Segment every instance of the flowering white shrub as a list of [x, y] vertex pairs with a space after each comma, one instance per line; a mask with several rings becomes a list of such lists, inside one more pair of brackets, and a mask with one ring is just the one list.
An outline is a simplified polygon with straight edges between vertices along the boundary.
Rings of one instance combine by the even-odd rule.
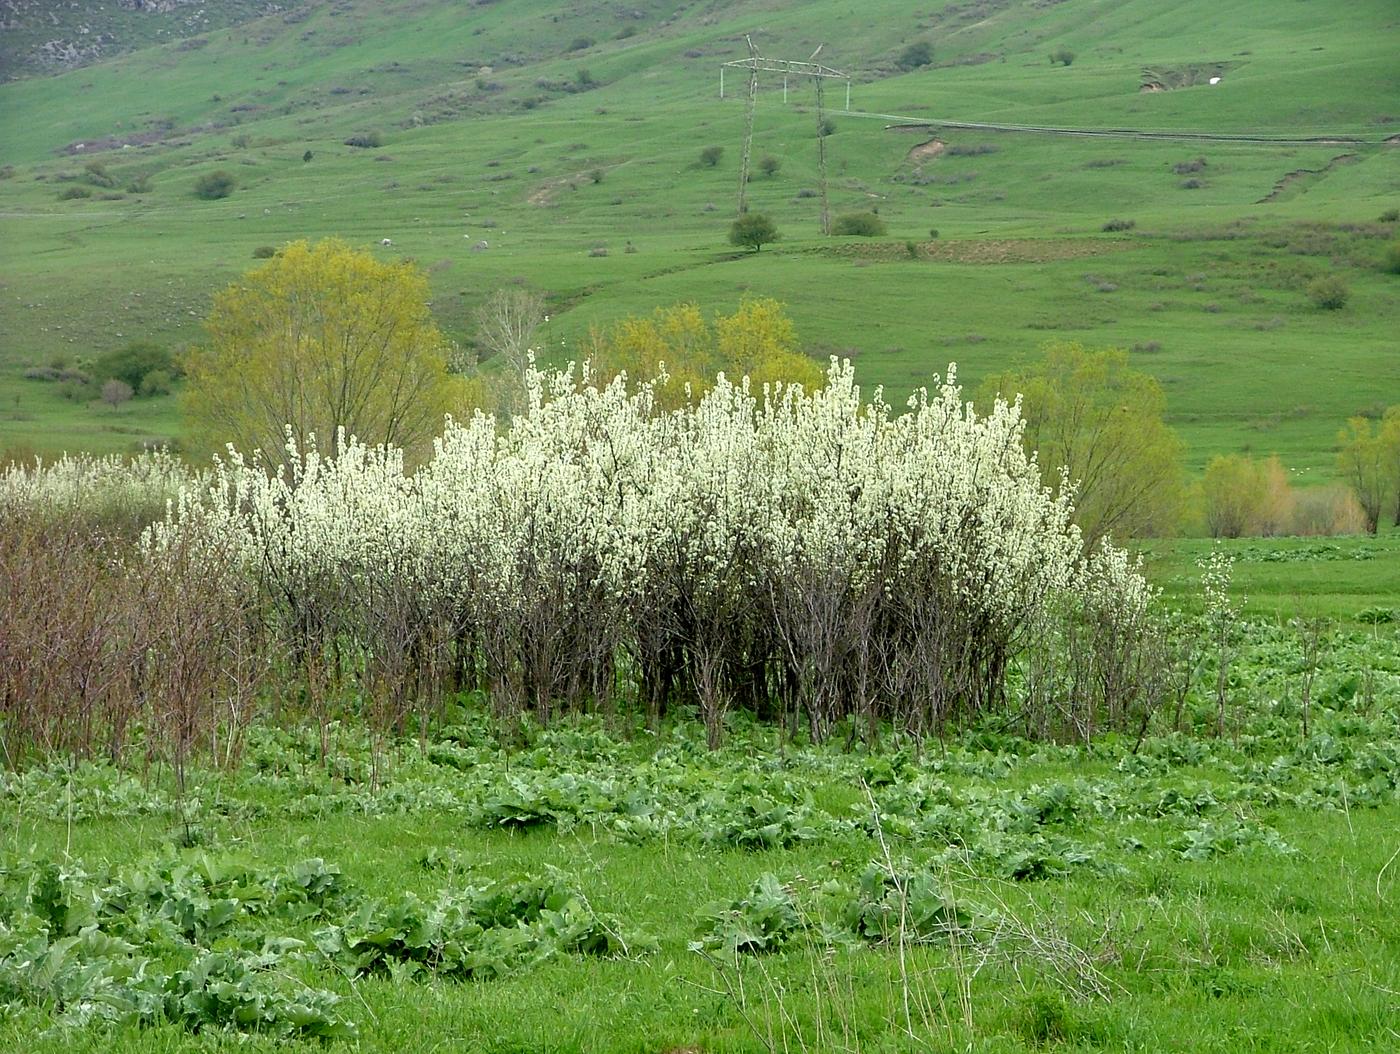
[[36, 461], [31, 465], [12, 464], [0, 469], [0, 513], [33, 514], [79, 513], [96, 524], [124, 529], [139, 528], [162, 515], [167, 503], [192, 482], [195, 476], [177, 457], [164, 450], [146, 453], [130, 459], [117, 456], [65, 455], [51, 462]]
[[1006, 704], [1008, 672], [1055, 636], [1053, 626], [1091, 611], [1102, 632], [1118, 626], [1120, 646], [1130, 648], [1152, 599], [1135, 563], [1108, 545], [1084, 556], [1068, 496], [1054, 497], [1022, 450], [1019, 405], [999, 402], [983, 417], [964, 402], [954, 379], [911, 398], [907, 413], [895, 414], [879, 394], [863, 402], [849, 363], [832, 362], [824, 389], [777, 386], [761, 392], [723, 377], [693, 408], [661, 413], [647, 384], [594, 384], [587, 371], [528, 372], [528, 407], [504, 428], [486, 415], [448, 425], [427, 465], [408, 476], [400, 452], [341, 440], [337, 458], [295, 449], [281, 469], [231, 452], [208, 478], [184, 489], [166, 521], [147, 533], [150, 554], [191, 536], [215, 539], [261, 581], [277, 623], [299, 655], [352, 673], [397, 720], [444, 685], [484, 688], [505, 711], [609, 706], [619, 697], [639, 699], [654, 715], [673, 702], [694, 702], [717, 738], [726, 709], [738, 705], [795, 722], [801, 715], [818, 738], [840, 717], [891, 718], [923, 731]]

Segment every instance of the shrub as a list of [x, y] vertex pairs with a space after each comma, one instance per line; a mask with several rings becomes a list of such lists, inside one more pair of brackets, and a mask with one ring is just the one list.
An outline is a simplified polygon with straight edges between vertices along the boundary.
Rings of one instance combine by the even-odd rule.
[[150, 397], [170, 394], [173, 389], [173, 375], [169, 370], [157, 369], [149, 372], [143, 377], [138, 389], [139, 393], [144, 397]]
[[356, 148], [379, 148], [382, 144], [382, 135], [377, 130], [353, 135], [344, 140], [344, 144]]
[[1391, 223], [1400, 222], [1400, 209], [1391, 208], [1385, 211], [1379, 217], [1379, 222], [1386, 223]]
[[839, 215], [832, 224], [832, 233], [839, 236], [860, 236], [873, 237], [885, 235], [886, 231], [883, 221], [875, 213], [866, 211]]
[[939, 238], [939, 230], [936, 228], [931, 228], [929, 231], [929, 236], [931, 239], [935, 239]]
[[92, 191], [86, 187], [80, 186], [71, 186], [65, 188], [57, 194], [58, 200], [71, 200], [92, 198]]
[[270, 259], [276, 255], [276, 248], [272, 246], [258, 246], [252, 252], [253, 259]]
[[595, 42], [593, 38], [585, 36], [580, 36], [571, 41], [567, 49], [570, 53], [589, 49], [594, 46]]
[[132, 178], [127, 184], [125, 189], [128, 193], [135, 194], [142, 194], [149, 193], [153, 189], [152, 180], [149, 175], [141, 175]]
[[104, 188], [111, 188], [116, 186], [116, 179], [106, 170], [105, 163], [98, 159], [92, 159], [85, 164], [85, 178], [92, 185]]
[[105, 382], [101, 390], [101, 398], [106, 404], [114, 409], [130, 400], [134, 394], [132, 386], [121, 380], [113, 378]]
[[118, 379], [134, 389], [139, 389], [145, 377], [153, 371], [174, 372], [174, 358], [168, 350], [151, 342], [132, 342], [120, 348], [108, 351], [99, 356], [93, 366], [93, 375], [100, 380]]
[[1067, 67], [1071, 65], [1075, 59], [1075, 53], [1067, 48], [1061, 47], [1050, 53], [1049, 60], [1051, 65], [1059, 64]]
[[834, 119], [830, 118], [824, 119], [819, 127], [819, 137], [826, 137], [834, 134], [837, 128]]
[[233, 175], [223, 170], [219, 170], [200, 177], [195, 183], [194, 188], [195, 195], [202, 200], [214, 200], [227, 197], [233, 192], [236, 182]]
[[761, 251], [762, 245], [776, 241], [780, 236], [773, 221], [761, 213], [746, 213], [734, 221], [729, 232], [729, 240], [732, 245], [750, 247], [756, 252]]
[[908, 45], [900, 54], [896, 60], [896, 66], [900, 69], [906, 71], [929, 65], [932, 61], [933, 56], [931, 44], [926, 41], [918, 41]]
[[312, 151], [309, 149], [304, 152], [302, 156], [303, 163], [308, 163], [313, 160], [314, 155]]
[[1119, 232], [1131, 230], [1136, 226], [1135, 221], [1130, 219], [1112, 219], [1103, 224], [1102, 231], [1107, 232]]
[[591, 182], [595, 184], [600, 184], [605, 179], [605, 173], [603, 169], [599, 168], [595, 168], [590, 173]]
[[1262, 461], [1238, 454], [1214, 456], [1208, 463], [1201, 483], [1207, 525], [1213, 537], [1237, 538], [1246, 535], [1274, 536], [1290, 529], [1294, 521], [1294, 497], [1287, 472], [1276, 456]]
[[1350, 296], [1350, 291], [1345, 281], [1339, 276], [1333, 275], [1325, 275], [1311, 281], [1307, 288], [1307, 296], [1317, 308], [1325, 310], [1339, 310], [1345, 306]]
[[759, 166], [764, 175], [771, 178], [778, 172], [781, 166], [781, 162], [779, 158], [771, 155], [767, 155], [760, 160]]
[[1390, 274], [1400, 274], [1400, 241], [1396, 241], [1387, 246], [1383, 253], [1381, 266], [1383, 271]]
[[700, 161], [702, 165], [709, 167], [715, 167], [723, 155], [724, 151], [724, 147], [719, 145], [711, 145], [704, 148], [700, 153]]

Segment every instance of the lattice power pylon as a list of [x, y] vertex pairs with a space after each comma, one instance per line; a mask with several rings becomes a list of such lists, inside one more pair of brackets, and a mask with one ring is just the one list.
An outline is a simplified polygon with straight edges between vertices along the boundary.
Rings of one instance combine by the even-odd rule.
[[[846, 110], [850, 109], [851, 77], [847, 74], [812, 61], [797, 61], [765, 58], [759, 55], [751, 39], [746, 35], [750, 58], [723, 63], [720, 69], [720, 98], [725, 98], [725, 69], [744, 69], [749, 73], [738, 199], [738, 214], [743, 215], [747, 208], [746, 197], [752, 146], [755, 107], [760, 72], [782, 73], [784, 99], [786, 103], [789, 77], [810, 77], [814, 82], [816, 93], [818, 157], [822, 232], [829, 235], [829, 214], [827, 189], [824, 84], [827, 79], [843, 80], [846, 86]], [[822, 49], [818, 48], [810, 58], [815, 59]]]

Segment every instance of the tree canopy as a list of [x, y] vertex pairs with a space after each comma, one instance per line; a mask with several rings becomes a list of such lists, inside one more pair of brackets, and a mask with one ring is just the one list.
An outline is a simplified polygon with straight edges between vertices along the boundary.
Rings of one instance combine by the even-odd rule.
[[809, 389], [821, 387], [825, 376], [821, 366], [800, 351], [795, 328], [778, 301], [767, 298], [744, 300], [732, 315], [717, 314], [709, 323], [696, 305], [685, 303], [658, 310], [649, 317], [629, 317], [591, 335], [590, 357], [598, 373], [606, 380], [624, 371], [632, 379], [648, 380], [660, 376], [664, 364], [666, 380], [655, 388], [659, 405], [669, 409], [692, 402], [712, 386], [717, 373], [724, 372], [734, 381], [745, 375], [759, 392], [765, 384], [798, 383]]
[[285, 447], [287, 434], [301, 447], [315, 439], [323, 450], [339, 451], [342, 431], [367, 443], [395, 443], [413, 455], [426, 449], [455, 403], [456, 382], [447, 370], [447, 343], [430, 318], [427, 276], [408, 262], [384, 262], [337, 239], [317, 243], [297, 242], [217, 295], [206, 323], [207, 341], [187, 354], [185, 408], [191, 432], [216, 449], [229, 442], [244, 452], [258, 449], [275, 458]]
[[779, 233], [773, 221], [763, 214], [755, 213], [745, 213], [736, 219], [730, 229], [729, 240], [732, 245], [751, 248], [756, 252], [761, 251], [762, 245], [774, 242], [779, 239]]
[[1165, 398], [1155, 379], [1129, 367], [1126, 352], [1111, 349], [1092, 351], [1074, 343], [1048, 345], [1040, 363], [989, 378], [982, 391], [987, 402], [998, 392], [1007, 398], [1022, 395], [1026, 450], [1037, 452], [1043, 483], [1059, 491], [1062, 468], [1075, 488], [1075, 516], [1088, 547], [1110, 534], [1119, 539], [1170, 533], [1180, 520], [1185, 496], [1180, 440], [1164, 420]]
[[1400, 406], [1393, 406], [1387, 410], [1377, 426], [1363, 416], [1352, 417], [1338, 436], [1338, 471], [1355, 496], [1364, 514], [1366, 531], [1378, 533], [1381, 518], [1388, 503], [1394, 500], [1395, 524], [1400, 527]]

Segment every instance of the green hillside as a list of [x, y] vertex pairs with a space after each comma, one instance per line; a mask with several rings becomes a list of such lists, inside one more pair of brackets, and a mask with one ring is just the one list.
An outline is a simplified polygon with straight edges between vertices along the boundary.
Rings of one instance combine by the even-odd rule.
[[[812, 355], [851, 354], [863, 380], [905, 390], [954, 362], [970, 384], [1056, 339], [1124, 347], [1163, 383], [1194, 468], [1216, 451], [1277, 452], [1307, 480], [1331, 473], [1334, 434], [1345, 416], [1400, 400], [1400, 281], [1377, 266], [1398, 225], [1378, 218], [1400, 205], [1400, 13], [1389, 0], [1364, 0], [1338, 12], [1307, 3], [974, 0], [964, 3], [705, 2], [380, 2], [336, 0], [242, 21], [258, 5], [205, 3], [210, 29], [160, 45], [150, 22], [118, 20], [105, 62], [0, 85], [0, 325], [0, 448], [121, 450], [180, 431], [173, 398], [139, 398], [117, 409], [64, 399], [61, 384], [24, 378], [27, 368], [73, 363], [139, 338], [177, 347], [196, 338], [212, 292], [252, 265], [255, 248], [333, 234], [416, 260], [431, 272], [439, 323], [458, 341], [470, 342], [470, 310], [495, 286], [522, 279], [551, 295], [550, 356], [562, 360], [589, 326], [684, 299], [718, 310], [751, 293], [785, 300]], [[746, 32], [765, 56], [823, 62], [852, 74], [851, 114], [835, 113], [828, 143], [833, 213], [877, 208], [891, 233], [881, 240], [821, 237], [811, 85], [766, 74], [759, 97], [753, 154], [781, 160], [775, 176], [754, 175], [749, 205], [774, 217], [783, 240], [753, 257], [724, 243], [738, 188], [743, 75], [734, 71], [718, 98], [720, 64], [747, 55]], [[1335, 272], [1352, 295], [1343, 311], [1318, 310], [1303, 292], [1312, 278]], [[939, 120], [1124, 132], [1101, 138], [938, 127]], [[195, 178], [221, 168], [237, 177], [236, 192], [218, 202], [195, 199]], [[6, 34], [0, 70], [33, 70], [32, 34]], [[1131, 130], [1289, 139], [1288, 143], [1142, 139]], [[900, 53], [919, 39], [931, 44], [931, 64], [901, 72]], [[726, 148], [718, 166], [701, 166], [698, 153], [711, 143]], [[344, 140], [375, 133], [381, 146], [357, 149]], [[1108, 220], [1133, 220], [1129, 230], [1104, 233]], [[831, 87], [827, 104], [844, 106], [844, 86]]]

